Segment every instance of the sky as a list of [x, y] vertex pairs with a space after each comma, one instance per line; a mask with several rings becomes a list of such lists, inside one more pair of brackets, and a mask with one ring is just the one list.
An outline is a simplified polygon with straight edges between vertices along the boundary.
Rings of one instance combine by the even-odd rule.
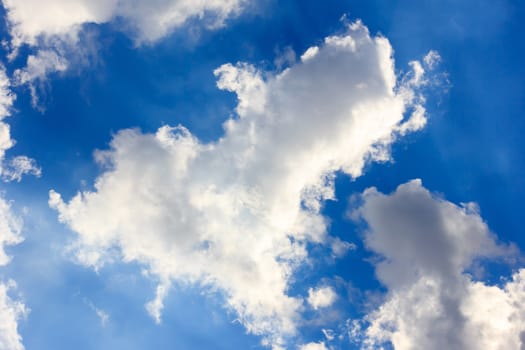
[[89, 349], [242, 349], [301, 350], [378, 349], [525, 350], [525, 241], [522, 222], [525, 167], [522, 113], [525, 109], [525, 42], [522, 38], [525, 6], [518, 1], [502, 1], [270, 0], [0, 0], [0, 64], [0, 350]]

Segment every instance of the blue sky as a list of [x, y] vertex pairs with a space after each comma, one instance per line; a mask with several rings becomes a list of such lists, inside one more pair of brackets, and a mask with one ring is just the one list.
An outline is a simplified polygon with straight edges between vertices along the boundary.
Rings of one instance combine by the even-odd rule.
[[0, 259], [0, 349], [294, 349], [305, 350], [368, 349], [523, 349], [525, 341], [525, 277], [521, 215], [525, 196], [522, 121], [525, 100], [524, 43], [521, 37], [525, 6], [516, 1], [281, 1], [223, 0], [196, 2], [185, 0], [137, 1], [2, 0], [0, 104], [1, 135], [0, 253], [4, 251], [11, 259]]

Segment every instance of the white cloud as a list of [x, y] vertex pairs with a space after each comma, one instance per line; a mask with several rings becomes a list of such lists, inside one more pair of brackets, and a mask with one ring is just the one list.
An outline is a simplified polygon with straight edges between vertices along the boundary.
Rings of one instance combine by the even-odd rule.
[[423, 349], [486, 349], [493, 350], [522, 348], [520, 337], [525, 328], [525, 270], [518, 271], [511, 281], [499, 287], [474, 281], [466, 271], [482, 259], [511, 257], [517, 253], [513, 247], [498, 244], [495, 237], [481, 218], [474, 204], [459, 206], [433, 195], [421, 185], [421, 180], [414, 180], [398, 187], [392, 195], [383, 195], [372, 187], [363, 193], [363, 204], [357, 213], [368, 223], [369, 229], [365, 235], [365, 242], [368, 248], [379, 255], [381, 259], [376, 265], [376, 276], [388, 289], [385, 302], [367, 316], [362, 324], [353, 323], [351, 339], [361, 341], [363, 349], [375, 349], [390, 341], [396, 350]]
[[324, 342], [322, 342], [316, 343], [313, 342], [306, 344], [299, 347], [300, 350], [328, 350]]
[[[9, 125], [3, 121], [9, 114], [15, 97], [10, 90], [10, 82], [5, 73], [5, 69], [2, 65], [0, 68], [0, 173], [3, 178], [8, 181], [20, 177], [24, 171], [21, 167], [17, 168], [20, 162], [16, 158], [12, 160], [12, 164], [5, 165], [5, 152], [15, 144], [11, 138]], [[17, 320], [26, 313], [26, 309], [22, 303], [13, 300], [7, 295], [8, 290], [15, 287], [15, 283], [11, 281], [6, 284], [0, 282], [0, 349], [18, 350], [23, 348], [20, 335], [17, 330]], [[11, 257], [5, 252], [5, 247], [18, 244], [23, 240], [21, 235], [22, 225], [22, 220], [12, 213], [10, 203], [0, 196], [0, 266], [5, 266], [11, 261]]]
[[164, 307], [164, 303], [163, 302], [169, 291], [169, 286], [170, 288], [169, 282], [165, 282], [160, 284], [157, 286], [155, 299], [154, 299], [146, 304], [146, 308], [151, 317], [153, 317], [156, 323], [160, 324], [161, 320], [161, 314]]
[[33, 106], [43, 112], [44, 108], [40, 100], [49, 75], [66, 71], [71, 67], [84, 65], [92, 60], [97, 51], [88, 30], [84, 30], [85, 24], [94, 24], [113, 23], [114, 27], [121, 29], [133, 39], [136, 45], [155, 42], [164, 37], [190, 20], [196, 19], [210, 29], [222, 26], [226, 19], [241, 12], [247, 0], [146, 0], [2, 0], [3, 5], [7, 12], [7, 19], [11, 40], [11, 51], [8, 57], [11, 61], [18, 55], [19, 49], [24, 43], [36, 49], [34, 53], [28, 56], [26, 66], [18, 69], [14, 73], [15, 84], [28, 84], [31, 93]]
[[22, 227], [22, 223], [21, 219], [16, 216], [12, 213], [10, 203], [0, 197], [0, 266], [6, 265], [10, 262], [10, 258], [4, 250], [5, 246], [15, 245], [19, 243], [23, 240], [21, 234]]
[[14, 76], [17, 83], [20, 84], [26, 83], [38, 79], [43, 79], [51, 71], [63, 71], [67, 69], [67, 62], [54, 51], [46, 50], [40, 50], [35, 57], [35, 55], [29, 55], [27, 59], [27, 66], [24, 70], [19, 69], [14, 72]]
[[337, 297], [337, 295], [333, 288], [329, 286], [323, 286], [325, 287], [320, 287], [316, 289], [310, 288], [308, 291], [308, 296], [307, 300], [310, 305], [314, 310], [318, 310], [318, 309], [327, 307], [333, 304]]
[[20, 69], [16, 69], [13, 74], [15, 84], [19, 85], [28, 84], [31, 94], [31, 100], [33, 107], [42, 109], [39, 102], [39, 97], [37, 91], [38, 84], [40, 85], [44, 84], [49, 74], [60, 72], [64, 72], [68, 67], [68, 63], [66, 59], [55, 50], [49, 49], [44, 50], [39, 50], [36, 55], [28, 55], [26, 66]]
[[26, 156], [16, 156], [9, 161], [4, 167], [2, 175], [5, 181], [15, 181], [20, 182], [23, 176], [27, 174], [33, 175], [40, 178], [42, 171], [40, 167], [39, 167], [34, 159], [29, 158]]
[[[389, 159], [389, 145], [396, 139], [406, 111], [419, 101], [415, 84], [396, 78], [391, 46], [386, 38], [370, 36], [366, 27], [358, 22], [349, 26], [346, 34], [327, 38], [316, 54], [276, 75], [266, 74], [247, 64], [224, 65], [215, 71], [220, 88], [235, 92], [238, 98], [237, 117], [224, 122], [224, 136], [215, 142], [201, 143], [186, 128], [164, 126], [154, 134], [144, 134], [137, 130], [124, 130], [115, 135], [110, 150], [98, 152], [95, 159], [108, 168], [96, 181], [94, 191], [81, 192], [65, 203], [57, 192], [51, 191], [49, 204], [58, 211], [60, 220], [78, 233], [77, 257], [81, 263], [97, 268], [111, 260], [136, 261], [147, 266], [151, 275], [157, 277], [162, 287], [168, 281], [197, 284], [223, 292], [227, 307], [233, 310], [250, 333], [261, 335], [276, 349], [285, 344], [285, 338], [294, 334], [303, 303], [302, 298], [288, 295], [288, 282], [296, 267], [307, 259], [306, 242], [331, 244], [326, 232], [327, 221], [320, 213], [324, 199], [332, 198], [334, 173], [340, 170], [353, 177], [360, 176], [366, 161]], [[160, 320], [164, 288], [148, 306], [148, 311]]]
[[304, 61], [306, 61], [311, 58], [312, 58], [318, 53], [319, 49], [319, 47], [315, 46], [311, 46], [313, 47], [309, 47], [301, 56], [301, 60]]
[[[3, 179], [7, 181], [14, 180], [19, 180], [23, 173], [30, 172], [26, 165], [33, 164], [29, 158], [23, 156], [12, 159], [10, 163], [5, 164], [5, 154], [15, 143], [11, 137], [9, 124], [5, 123], [4, 119], [10, 116], [10, 111], [14, 102], [15, 96], [10, 89], [10, 82], [6, 74], [4, 66], [0, 66], [0, 174]], [[21, 337], [18, 333], [18, 320], [27, 314], [27, 310], [21, 302], [15, 301], [9, 297], [8, 291], [14, 288], [15, 284], [12, 280], [7, 283], [0, 283], [0, 350], [21, 350], [24, 348], [21, 342]], [[5, 247], [18, 244], [23, 240], [21, 235], [22, 225], [22, 220], [12, 213], [10, 203], [4, 199], [2, 194], [0, 197], [0, 266], [5, 266], [10, 262], [11, 258], [5, 251]], [[27, 160], [29, 163], [24, 162], [23, 159]]]
[[431, 50], [424, 58], [423, 60], [428, 67], [433, 68], [441, 61], [441, 57], [437, 51]]
[[208, 27], [214, 27], [221, 26], [228, 17], [239, 13], [244, 2], [243, 0], [216, 0], [206, 1], [184, 0], [152, 0], [145, 2], [140, 0], [2, 0], [3, 4], [7, 11], [7, 16], [12, 38], [12, 43], [15, 48], [24, 43], [36, 45], [39, 39], [47, 39], [53, 36], [63, 37], [67, 40], [75, 40], [78, 32], [84, 24], [92, 23], [99, 24], [115, 21], [139, 43], [156, 41], [182, 25], [189, 19], [198, 18], [205, 22]]
[[109, 314], [101, 309], [95, 308], [95, 310], [94, 310], [97, 316], [100, 319], [101, 323], [102, 326], [106, 326], [109, 321]]
[[3, 120], [10, 116], [12, 106], [15, 99], [15, 96], [10, 89], [10, 83], [9, 79], [6, 74], [5, 67], [0, 66], [0, 173], [3, 173], [3, 164], [5, 156], [6, 151], [13, 146], [15, 142], [11, 137], [10, 126]]
[[41, 170], [36, 164], [34, 160], [24, 156], [18, 156], [6, 162], [5, 155], [7, 151], [15, 145], [15, 141], [11, 137], [10, 125], [5, 122], [5, 119], [11, 115], [11, 110], [16, 97], [11, 90], [11, 83], [8, 77], [4, 66], [0, 64], [0, 175], [4, 181], [20, 181], [22, 176], [25, 174], [32, 174], [40, 177]]
[[348, 253], [348, 251], [356, 250], [357, 246], [353, 243], [345, 241], [342, 241], [340, 238], [336, 237], [332, 240], [331, 245], [332, 253], [334, 257], [339, 258], [343, 257], [344, 256]]
[[25, 317], [29, 311], [22, 302], [13, 300], [8, 294], [8, 291], [16, 287], [16, 285], [13, 281], [9, 281], [6, 283], [0, 283], [0, 350], [23, 350], [24, 348], [21, 337], [18, 332], [18, 320]]
[[84, 301], [91, 310], [95, 312], [96, 315], [99, 319], [102, 326], [103, 327], [105, 327], [108, 323], [110, 318], [109, 314], [105, 311], [101, 309], [96, 306], [90, 301], [86, 299]]
[[336, 334], [335, 333], [332, 329], [322, 329], [322, 332], [325, 337], [328, 340], [326, 341], [331, 341], [335, 339]]
[[21, 235], [22, 227], [22, 221], [11, 212], [11, 204], [0, 197], [0, 266], [7, 265], [11, 259], [4, 250], [5, 246], [14, 245], [19, 243], [23, 240]]
[[[9, 291], [15, 289], [17, 284], [11, 280], [6, 283], [0, 282], [0, 350], [24, 350], [22, 339], [18, 332], [18, 320], [25, 317], [29, 311], [21, 301], [13, 300], [8, 294]], [[21, 235], [22, 225], [22, 220], [12, 213], [11, 204], [0, 196], [0, 266], [5, 266], [11, 261], [11, 257], [5, 252], [5, 247], [15, 245], [21, 242], [23, 239]]]

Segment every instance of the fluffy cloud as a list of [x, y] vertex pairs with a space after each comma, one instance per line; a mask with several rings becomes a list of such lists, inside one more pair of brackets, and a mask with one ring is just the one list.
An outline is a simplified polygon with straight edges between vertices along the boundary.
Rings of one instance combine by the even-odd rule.
[[6, 74], [4, 66], [0, 66], [0, 173], [3, 173], [4, 166], [2, 166], [6, 151], [14, 145], [14, 141], [11, 137], [10, 126], [3, 120], [10, 116], [10, 111], [12, 107], [13, 103], [15, 99], [15, 95], [11, 92], [10, 87], [10, 83], [9, 79]]
[[328, 350], [328, 349], [325, 344], [326, 343], [321, 342], [319, 343], [310, 343], [303, 345], [298, 348], [301, 350]]
[[239, 12], [244, 0], [218, 0], [206, 1], [184, 0], [153, 0], [145, 2], [140, 0], [50, 0], [46, 1], [36, 0], [2, 0], [3, 4], [7, 11], [7, 16], [11, 34], [13, 47], [17, 47], [24, 43], [35, 45], [39, 38], [48, 38], [54, 36], [60, 36], [68, 40], [76, 40], [76, 36], [83, 24], [92, 23], [99, 24], [117, 20], [123, 28], [138, 42], [153, 42], [170, 33], [173, 29], [181, 26], [190, 18], [199, 18], [207, 22], [208, 27], [221, 26], [228, 17]]
[[320, 213], [323, 201], [333, 197], [333, 177], [337, 170], [354, 177], [360, 176], [366, 161], [389, 159], [389, 146], [411, 121], [408, 110], [423, 110], [414, 80], [396, 78], [390, 43], [383, 37], [371, 37], [366, 27], [358, 22], [349, 26], [345, 34], [326, 38], [323, 45], [303, 56], [302, 61], [276, 75], [261, 72], [249, 64], [225, 64], [217, 69], [218, 87], [236, 93], [238, 98], [237, 116], [224, 122], [224, 135], [216, 142], [202, 143], [183, 127], [162, 126], [155, 134], [144, 134], [137, 130], [123, 130], [116, 134], [109, 150], [96, 152], [96, 160], [107, 169], [96, 181], [94, 191], [81, 192], [66, 203], [55, 190], [50, 193], [50, 205], [58, 211], [60, 220], [79, 235], [75, 245], [78, 261], [95, 269], [117, 259], [144, 264], [159, 281], [157, 296], [146, 308], [159, 321], [164, 298], [172, 282], [195, 283], [222, 293], [227, 308], [232, 309], [250, 333], [262, 335], [266, 344], [279, 348], [285, 344], [285, 338], [294, 334], [304, 301], [301, 297], [288, 295], [288, 283], [296, 267], [307, 259], [306, 243], [329, 244], [333, 241], [326, 234], [327, 221]]
[[18, 320], [26, 315], [28, 311], [24, 304], [18, 301], [11, 299], [8, 294], [8, 291], [16, 286], [12, 281], [5, 283], [0, 283], [0, 350], [23, 350], [24, 348], [21, 337], [18, 333]]
[[[350, 336], [355, 342], [362, 335], [361, 341], [363, 349], [375, 349], [389, 342], [398, 350], [421, 349], [521, 349], [525, 346], [522, 342], [525, 328], [525, 269], [514, 274], [511, 280], [500, 286], [490, 286], [475, 280], [466, 272], [481, 260], [515, 256], [516, 252], [513, 247], [498, 244], [495, 237], [481, 218], [475, 204], [469, 203], [459, 206], [433, 195], [423, 187], [419, 179], [400, 185], [392, 195], [385, 195], [372, 188], [363, 193], [363, 205], [356, 213], [368, 223], [369, 228], [365, 235], [365, 244], [382, 259], [376, 263], [376, 276], [389, 289], [385, 302], [367, 316], [363, 324], [355, 323]], [[365, 328], [357, 332], [364, 323]]]
[[307, 300], [311, 307], [315, 310], [322, 308], [327, 307], [333, 304], [337, 297], [336, 292], [331, 287], [327, 286], [328, 287], [321, 287], [317, 289], [310, 288], [308, 291], [308, 296]]

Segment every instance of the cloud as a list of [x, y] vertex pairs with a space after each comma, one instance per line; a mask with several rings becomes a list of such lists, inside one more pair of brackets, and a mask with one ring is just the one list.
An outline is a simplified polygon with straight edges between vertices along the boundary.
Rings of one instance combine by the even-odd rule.
[[[11, 137], [10, 126], [3, 120], [10, 116], [11, 110], [15, 97], [10, 88], [10, 82], [6, 74], [4, 67], [0, 65], [0, 175], [4, 181], [20, 180], [23, 174], [36, 171], [36, 166], [33, 160], [24, 156], [15, 157], [6, 163], [5, 154], [15, 143]], [[15, 282], [9, 281], [6, 283], [0, 282], [0, 350], [22, 350], [24, 348], [21, 342], [21, 337], [18, 333], [18, 320], [26, 315], [28, 311], [22, 302], [13, 300], [9, 297], [8, 291], [16, 287]], [[22, 229], [22, 223], [21, 219], [14, 215], [11, 209], [11, 203], [5, 200], [0, 194], [0, 266], [5, 266], [11, 261], [11, 257], [5, 252], [5, 247], [15, 245], [19, 243], [23, 240], [21, 233]]]
[[6, 73], [5, 67], [0, 64], [0, 175], [4, 181], [20, 181], [23, 174], [32, 174], [40, 177], [41, 170], [36, 164], [34, 160], [24, 156], [18, 156], [6, 162], [5, 155], [7, 151], [15, 145], [15, 141], [12, 139], [10, 127], [4, 120], [11, 115], [11, 110], [16, 97], [11, 90], [11, 82]]
[[102, 327], [105, 327], [108, 323], [110, 319], [110, 318], [109, 314], [105, 311], [99, 308], [90, 301], [86, 299], [84, 301], [89, 308], [93, 311], [94, 311], [96, 315], [99, 319]]
[[159, 324], [161, 323], [161, 314], [164, 307], [164, 303], [163, 302], [169, 291], [169, 286], [170, 288], [169, 282], [165, 282], [160, 284], [157, 286], [155, 299], [151, 301], [146, 304], [146, 309], [152, 318], [153, 317], [156, 323]]
[[12, 147], [15, 143], [11, 136], [10, 126], [3, 120], [10, 116], [13, 103], [15, 99], [15, 96], [10, 89], [10, 82], [7, 76], [5, 71], [5, 67], [0, 66], [0, 173], [3, 173], [4, 164], [3, 166], [6, 151]]
[[22, 45], [29, 45], [34, 52], [28, 55], [26, 65], [14, 71], [14, 80], [16, 85], [27, 84], [30, 90], [33, 107], [44, 113], [41, 95], [47, 84], [47, 78], [53, 74], [64, 72], [73, 67], [82, 67], [93, 60], [97, 54], [96, 43], [85, 25], [111, 23], [132, 38], [136, 45], [151, 44], [163, 38], [192, 19], [196, 19], [209, 29], [222, 27], [226, 19], [239, 14], [248, 0], [221, 0], [205, 1], [183, 0], [153, 0], [145, 2], [140, 0], [2, 0], [11, 37], [10, 46], [11, 51], [7, 57], [12, 61], [17, 56]]
[[23, 240], [21, 234], [22, 227], [22, 223], [21, 219], [17, 217], [12, 213], [10, 203], [0, 197], [0, 266], [5, 266], [10, 262], [10, 258], [4, 250], [5, 246], [15, 245], [19, 243]]
[[12, 38], [12, 45], [16, 48], [23, 44], [36, 45], [39, 40], [45, 40], [54, 36], [62, 37], [66, 40], [77, 40], [77, 36], [83, 25], [91, 23], [98, 24], [115, 22], [138, 43], [153, 42], [169, 34], [172, 30], [185, 24], [189, 19], [198, 18], [206, 23], [208, 27], [220, 27], [227, 18], [240, 12], [245, 0], [221, 0], [205, 1], [183, 0], [154, 0], [146, 2], [139, 0], [51, 0], [46, 1], [34, 0], [2, 0], [3, 4], [7, 11], [7, 18]]
[[[10, 116], [15, 97], [11, 90], [11, 83], [6, 74], [5, 67], [0, 64], [0, 176], [5, 181], [20, 181], [24, 174], [40, 175], [41, 171], [34, 160], [24, 156], [19, 156], [6, 160], [6, 152], [15, 145], [15, 141], [11, 138], [10, 127], [4, 120]], [[0, 282], [0, 350], [24, 350], [21, 337], [18, 332], [18, 320], [27, 314], [28, 310], [22, 302], [14, 300], [9, 297], [8, 292], [16, 287], [15, 282], [11, 280], [6, 283]], [[22, 233], [22, 220], [12, 213], [10, 202], [4, 199], [3, 194], [0, 194], [0, 266], [8, 265], [12, 258], [5, 252], [6, 246], [16, 245], [23, 241]]]
[[58, 211], [60, 220], [78, 234], [75, 246], [78, 260], [84, 265], [99, 268], [110, 261], [138, 262], [146, 266], [161, 286], [156, 297], [148, 306], [148, 310], [158, 321], [169, 282], [200, 284], [204, 288], [220, 292], [225, 297], [225, 306], [232, 310], [250, 333], [263, 336], [264, 342], [277, 349], [296, 333], [297, 321], [303, 308], [302, 297], [288, 295], [288, 284], [295, 268], [308, 260], [306, 244], [330, 244], [334, 241], [326, 235], [327, 221], [321, 214], [323, 200], [333, 198], [334, 172], [341, 171], [353, 177], [360, 176], [366, 162], [389, 160], [389, 145], [398, 137], [411, 109], [419, 108], [418, 87], [412, 80], [396, 77], [390, 44], [385, 37], [372, 37], [361, 22], [348, 25], [347, 33], [328, 37], [315, 53], [277, 74], [265, 73], [246, 63], [226, 64], [217, 69], [218, 87], [236, 93], [238, 100], [237, 115], [224, 123], [224, 135], [215, 142], [202, 143], [183, 126], [163, 126], [154, 134], [145, 134], [135, 129], [123, 130], [116, 134], [109, 150], [96, 152], [96, 160], [107, 168], [96, 181], [94, 190], [81, 192], [66, 203], [56, 191], [50, 191], [50, 205]]
[[328, 286], [324, 287], [321, 287], [317, 289], [310, 288], [308, 291], [308, 296], [307, 300], [310, 305], [314, 310], [318, 310], [318, 309], [327, 307], [333, 304], [337, 297], [337, 295], [333, 288]]
[[5, 181], [14, 181], [21, 182], [23, 175], [29, 174], [40, 178], [42, 172], [41, 168], [37, 164], [35, 160], [27, 157], [28, 156], [16, 156], [9, 161], [6, 165], [3, 170], [2, 176]]
[[22, 302], [13, 300], [8, 296], [8, 291], [16, 287], [16, 285], [13, 281], [9, 281], [6, 283], [0, 283], [0, 350], [23, 350], [24, 348], [21, 337], [18, 332], [18, 320], [26, 316], [29, 311]]
[[332, 240], [331, 245], [331, 247], [333, 256], [339, 258], [344, 256], [350, 251], [357, 249], [357, 247], [354, 243], [343, 241], [337, 237], [336, 237]]
[[[11, 298], [7, 292], [16, 288], [16, 284], [12, 279], [7, 282], [0, 282], [0, 350], [23, 350], [22, 338], [18, 332], [18, 322], [21, 318], [25, 318], [29, 311], [22, 302]], [[11, 261], [11, 257], [4, 251], [5, 247], [15, 245], [24, 240], [21, 235], [22, 225], [22, 221], [12, 213], [10, 204], [0, 197], [0, 266], [5, 266]]]
[[389, 342], [397, 349], [404, 350], [413, 349], [520, 349], [520, 336], [525, 328], [525, 281], [525, 270], [517, 271], [510, 281], [500, 286], [491, 286], [479, 281], [474, 281], [468, 271], [483, 259], [500, 259], [516, 256], [517, 252], [513, 246], [500, 244], [480, 216], [476, 204], [469, 203], [458, 206], [432, 194], [423, 187], [420, 180], [413, 180], [398, 187], [394, 193], [386, 195], [371, 187], [362, 194], [363, 203], [356, 213], [369, 225], [365, 235], [365, 245], [380, 258], [375, 264], [377, 278], [388, 290], [384, 303], [367, 315], [362, 323], [353, 323], [350, 339], [360, 342], [363, 349], [375, 349]]
[[326, 343], [320, 342], [318, 343], [310, 343], [303, 345], [298, 348], [301, 350], [328, 350], [328, 349], [325, 344]]
[[[18, 320], [26, 316], [29, 311], [22, 302], [14, 300], [8, 295], [9, 291], [15, 289], [16, 285], [14, 281], [10, 280], [7, 283], [0, 282], [0, 350], [23, 350], [22, 339], [18, 332]], [[12, 213], [10, 203], [0, 197], [0, 266], [6, 266], [12, 258], [5, 253], [5, 247], [20, 243], [23, 239], [21, 235], [22, 225], [22, 221]]]
[[36, 55], [28, 55], [26, 66], [24, 68], [16, 69], [13, 74], [15, 84], [18, 85], [28, 84], [30, 90], [32, 106], [43, 111], [43, 108], [39, 102], [39, 95], [36, 91], [41, 90], [42, 85], [46, 82], [48, 75], [60, 72], [64, 72], [68, 67], [68, 61], [54, 49], [46, 49], [42, 50], [39, 50]]

